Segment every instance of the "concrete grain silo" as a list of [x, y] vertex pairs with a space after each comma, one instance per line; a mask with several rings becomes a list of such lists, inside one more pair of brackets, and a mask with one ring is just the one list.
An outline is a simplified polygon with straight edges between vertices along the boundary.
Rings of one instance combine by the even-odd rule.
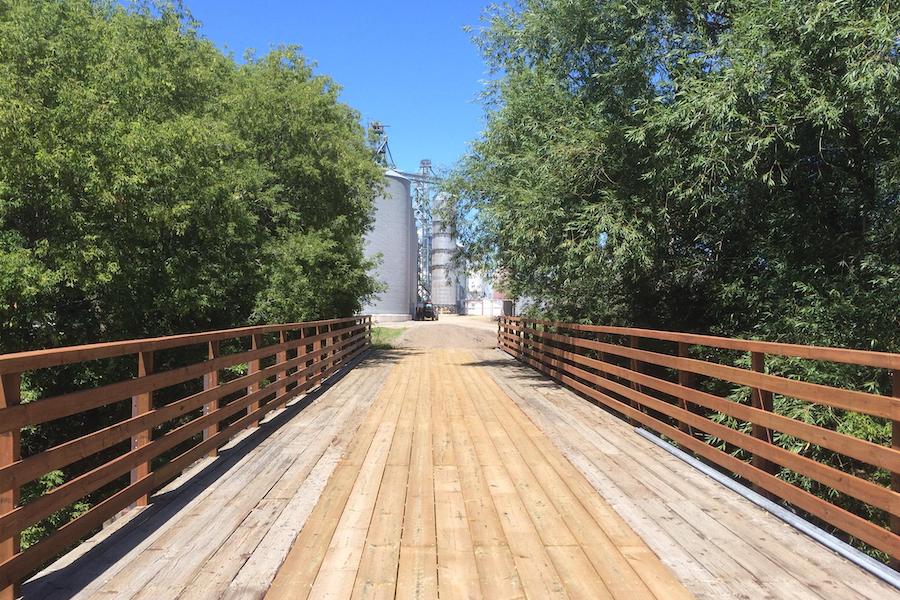
[[431, 278], [431, 300], [441, 312], [457, 313], [460, 298], [458, 268], [454, 261], [457, 253], [457, 244], [442, 213], [450, 199], [449, 195], [442, 192], [435, 197], [433, 212]]
[[381, 260], [374, 273], [375, 278], [386, 284], [387, 290], [383, 292], [370, 305], [363, 307], [363, 313], [372, 314], [376, 321], [408, 320], [412, 318], [416, 301], [417, 271], [417, 243], [409, 180], [391, 169], [385, 171], [384, 191], [374, 200], [374, 227], [366, 236], [365, 245], [366, 257], [372, 257], [380, 252]]

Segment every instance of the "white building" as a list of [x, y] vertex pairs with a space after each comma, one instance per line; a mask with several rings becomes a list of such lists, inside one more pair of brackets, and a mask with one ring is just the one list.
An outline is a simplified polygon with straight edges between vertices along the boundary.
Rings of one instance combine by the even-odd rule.
[[380, 253], [381, 261], [375, 270], [374, 277], [387, 285], [387, 290], [383, 292], [371, 303], [363, 308], [363, 313], [372, 314], [375, 321], [398, 321], [411, 319], [414, 312], [417, 295], [417, 260], [418, 246], [409, 180], [394, 170], [388, 169], [385, 173], [385, 189], [374, 201], [374, 226], [365, 238], [365, 253], [369, 259]]

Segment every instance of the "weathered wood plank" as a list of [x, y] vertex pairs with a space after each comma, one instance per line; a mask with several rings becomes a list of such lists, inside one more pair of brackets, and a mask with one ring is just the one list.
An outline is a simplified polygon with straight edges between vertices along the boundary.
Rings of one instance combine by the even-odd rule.
[[344, 508], [356, 482], [362, 460], [368, 452], [382, 417], [404, 376], [401, 369], [394, 369], [366, 419], [357, 432], [345, 457], [335, 469], [323, 493], [296, 540], [268, 590], [266, 597], [277, 598], [306, 598], [311, 590]]
[[434, 467], [435, 514], [437, 537], [437, 548], [439, 591], [441, 598], [464, 599], [483, 598], [471, 535], [456, 465], [440, 465]]
[[[372, 399], [384, 383], [389, 366], [365, 362], [334, 385], [324, 388], [316, 400], [286, 420], [279, 410], [262, 422], [282, 419], [277, 430], [263, 436], [258, 444], [251, 441], [260, 435], [248, 430], [224, 448], [220, 458], [203, 460], [161, 491], [150, 507], [134, 519], [116, 523], [39, 576], [26, 586], [27, 597], [56, 598], [79, 598], [95, 595], [175, 597], [221, 597], [238, 572], [261, 555], [276, 562], [252, 571], [266, 580], [247, 587], [248, 597], [262, 597], [306, 516], [298, 517], [299, 523], [281, 533], [280, 556], [270, 546], [257, 554], [254, 548], [274, 539], [279, 505], [285, 506], [304, 483], [315, 475], [320, 481], [305, 486], [307, 515]], [[267, 482], [259, 486], [247, 485], [247, 473], [260, 475], [259, 466], [276, 463], [282, 467], [262, 477]], [[237, 504], [244, 508], [245, 516], [218, 509]], [[249, 449], [236, 456], [229, 448], [249, 445]], [[193, 532], [196, 538], [185, 543], [182, 536]], [[190, 527], [192, 521], [206, 525], [198, 529]], [[309, 466], [327, 463], [311, 472]], [[290, 457], [285, 461], [276, 458], [280, 455]], [[219, 532], [227, 533], [224, 539], [218, 538]], [[133, 585], [121, 582], [133, 579]], [[192, 544], [201, 546], [198, 553]]]
[[366, 534], [365, 545], [358, 567], [353, 592], [353, 598], [393, 598], [396, 590], [401, 537], [413, 431], [421, 387], [422, 373], [417, 371], [412, 373], [410, 385], [405, 396], [381, 482], [373, 514]]
[[[622, 421], [559, 386], [547, 385], [548, 380], [507, 358], [508, 367], [489, 366], [487, 370], [492, 377], [591, 482], [639, 534], [646, 540], [698, 597], [713, 598], [750, 594], [754, 597], [892, 597], [896, 592], [711, 480], [639, 437]], [[481, 358], [497, 357], [493, 352]]]
[[488, 484], [492, 500], [501, 519], [501, 525], [515, 561], [520, 580], [527, 595], [547, 598], [566, 597], [564, 586], [550, 559], [526, 508], [487, 431], [484, 423], [480, 419], [472, 396], [468, 394], [460, 381], [458, 365], [453, 369], [457, 375], [454, 379], [461, 402], [464, 419], [470, 435], [475, 442], [477, 452], [485, 478]]
[[407, 488], [404, 509], [404, 524], [402, 533], [398, 571], [397, 596], [401, 598], [434, 599], [438, 597], [436, 533], [434, 506], [433, 466], [432, 394], [437, 393], [438, 387], [435, 373], [429, 369], [426, 377], [422, 378], [419, 397], [423, 399], [418, 405], [412, 441]]
[[[332, 401], [326, 409], [326, 418], [321, 424], [308, 428], [311, 435], [297, 436], [281, 452], [297, 457], [294, 461], [214, 555], [209, 558], [197, 574], [180, 593], [183, 598], [218, 597], [239, 592], [245, 597], [262, 597], [322, 490], [328, 477], [319, 474], [308, 484], [313, 472], [321, 466], [330, 474], [337, 462], [339, 454], [329, 459], [326, 454], [333, 446], [345, 447], [351, 436], [346, 430], [355, 431], [372, 395], [371, 391], [382, 379], [371, 374], [365, 379], [361, 373], [354, 373], [354, 382], [336, 387], [329, 396]], [[302, 487], [306, 489], [306, 495], [299, 494]]]

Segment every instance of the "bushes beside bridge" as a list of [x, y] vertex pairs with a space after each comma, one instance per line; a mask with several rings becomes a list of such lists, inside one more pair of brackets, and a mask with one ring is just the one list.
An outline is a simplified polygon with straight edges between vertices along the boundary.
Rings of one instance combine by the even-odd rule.
[[[262, 56], [249, 54], [239, 63], [201, 36], [198, 25], [178, 4], [139, 2], [126, 9], [113, 0], [14, 1], [0, 5], [0, 330], [0, 353], [101, 341], [224, 328], [256, 322], [293, 322], [353, 314], [375, 289], [361, 245], [381, 171], [371, 158], [357, 112], [338, 101], [339, 88], [329, 77], [318, 75], [296, 47], [280, 47]], [[131, 362], [45, 371], [24, 381], [26, 401], [133, 376]], [[83, 433], [120, 418], [109, 410], [89, 415], [79, 426], [68, 420], [63, 431], [50, 424], [25, 432], [25, 454]], [[76, 471], [45, 476], [42, 487], [57, 485]], [[58, 515], [43, 525], [51, 529], [65, 522], [69, 515]], [[44, 535], [41, 528], [26, 534], [26, 543]], [[172, 356], [165, 359], [175, 365], [189, 357]], [[40, 490], [25, 489], [26, 499]]]
[[[532, 299], [535, 313], [554, 320], [712, 333], [727, 336], [897, 352], [900, 348], [900, 113], [896, 99], [900, 97], [899, 10], [889, 2], [727, 2], [711, 3], [552, 1], [495, 9], [476, 39], [497, 76], [486, 93], [487, 128], [456, 172], [452, 188], [459, 199], [456, 224], [470, 259], [502, 274], [510, 295]], [[890, 444], [890, 422], [776, 396], [778, 410], [881, 444]], [[783, 360], [769, 367], [792, 377], [889, 394], [889, 373], [830, 367], [811, 361]], [[785, 435], [778, 444], [851, 471], [861, 466]], [[750, 358], [721, 352], [712, 359], [742, 365]], [[747, 403], [748, 390], [715, 390]], [[886, 472], [867, 472], [874, 482], [887, 483]], [[820, 494], [828, 493], [808, 481], [798, 482]]]

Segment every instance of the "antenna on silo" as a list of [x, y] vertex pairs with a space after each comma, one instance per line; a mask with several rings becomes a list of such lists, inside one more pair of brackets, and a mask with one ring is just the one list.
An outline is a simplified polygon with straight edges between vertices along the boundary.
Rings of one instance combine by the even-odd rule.
[[370, 142], [374, 149], [376, 161], [380, 164], [387, 167], [396, 168], [388, 143], [388, 137], [386, 131], [387, 126], [379, 121], [372, 121], [370, 125]]

